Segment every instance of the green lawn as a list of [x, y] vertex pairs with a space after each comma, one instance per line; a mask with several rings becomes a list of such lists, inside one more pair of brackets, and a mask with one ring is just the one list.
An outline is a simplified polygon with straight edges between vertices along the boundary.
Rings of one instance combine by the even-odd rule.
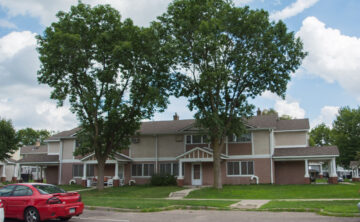
[[148, 199], [151, 198], [165, 198], [169, 196], [170, 192], [181, 190], [182, 188], [174, 186], [159, 187], [145, 186], [123, 186], [125, 187], [108, 188], [101, 191], [94, 190], [81, 192], [82, 200], [86, 206], [99, 206], [116, 208], [137, 209], [144, 211], [153, 211], [167, 209], [191, 207], [197, 208], [202, 207], [214, 207], [218, 209], [223, 209], [236, 202], [237, 201], [208, 201], [176, 200], [154, 199]]
[[66, 191], [72, 191], [77, 190], [86, 189], [86, 188], [80, 185], [75, 184], [71, 185], [56, 185]]
[[344, 185], [312, 184], [310, 185], [252, 185], [224, 186], [222, 190], [218, 190], [213, 188], [205, 188], [191, 192], [187, 198], [216, 199], [310, 199], [333, 198], [360, 198], [360, 196], [358, 192], [360, 188], [360, 184], [352, 185]]
[[318, 212], [321, 214], [327, 215], [348, 216], [360, 216], [357, 206], [358, 201], [352, 200], [348, 200], [346, 201], [272, 201], [267, 204], [263, 205], [260, 210], [283, 211], [311, 211]]

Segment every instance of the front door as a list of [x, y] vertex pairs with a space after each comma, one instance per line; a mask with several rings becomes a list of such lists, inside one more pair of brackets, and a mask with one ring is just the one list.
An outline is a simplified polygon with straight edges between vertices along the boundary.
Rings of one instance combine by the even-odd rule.
[[200, 163], [196, 163], [192, 164], [192, 185], [193, 185], [197, 186], [202, 185], [202, 168]]

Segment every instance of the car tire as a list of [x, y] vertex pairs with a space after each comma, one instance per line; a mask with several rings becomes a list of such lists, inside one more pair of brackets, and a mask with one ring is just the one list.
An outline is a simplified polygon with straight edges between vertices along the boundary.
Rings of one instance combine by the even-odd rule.
[[37, 209], [33, 207], [30, 207], [26, 209], [24, 213], [24, 218], [25, 222], [40, 222], [40, 215]]
[[60, 218], [60, 221], [64, 221], [64, 222], [68, 221], [73, 217], [63, 217], [65, 218]]

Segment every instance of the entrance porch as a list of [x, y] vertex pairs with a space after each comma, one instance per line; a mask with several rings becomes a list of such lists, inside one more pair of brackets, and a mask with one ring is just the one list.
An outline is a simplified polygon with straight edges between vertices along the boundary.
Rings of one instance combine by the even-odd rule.
[[[212, 185], [213, 179], [212, 181], [213, 175], [212, 177], [213, 169], [213, 150], [209, 148], [205, 147], [201, 148], [200, 147], [196, 147], [175, 158], [179, 161], [179, 172], [177, 180], [179, 186], [189, 185], [196, 186], [208, 185]], [[228, 159], [227, 155], [221, 154], [221, 160]], [[183, 167], [185, 167], [184, 172], [185, 175], [183, 175]]]

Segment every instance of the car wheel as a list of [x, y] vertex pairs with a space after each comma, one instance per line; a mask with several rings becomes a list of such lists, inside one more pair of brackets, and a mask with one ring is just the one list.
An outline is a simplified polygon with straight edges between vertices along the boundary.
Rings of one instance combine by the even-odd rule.
[[39, 213], [37, 209], [33, 207], [30, 207], [26, 209], [24, 215], [25, 222], [40, 222], [40, 217]]
[[60, 218], [60, 221], [68, 221], [73, 217], [66, 217], [64, 218]]

